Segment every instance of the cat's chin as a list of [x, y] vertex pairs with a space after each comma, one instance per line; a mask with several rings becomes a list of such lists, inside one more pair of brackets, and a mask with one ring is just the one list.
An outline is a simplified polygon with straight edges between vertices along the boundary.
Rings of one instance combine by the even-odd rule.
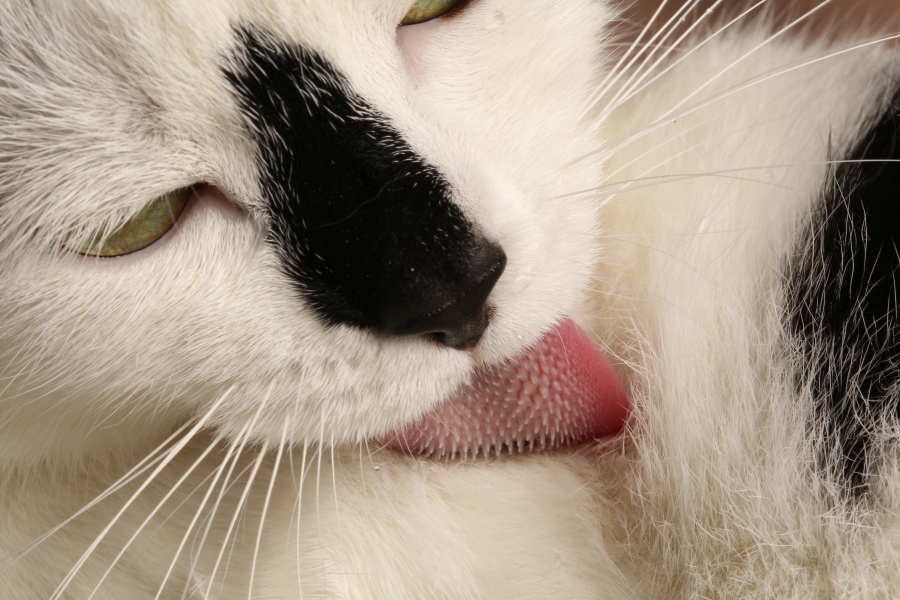
[[618, 433], [624, 427], [629, 411], [629, 403], [623, 386], [609, 361], [583, 330], [570, 319], [564, 319], [522, 354], [499, 366], [477, 371], [470, 383], [417, 421], [387, 435], [381, 442], [395, 450], [438, 459], [471, 458], [559, 448]]

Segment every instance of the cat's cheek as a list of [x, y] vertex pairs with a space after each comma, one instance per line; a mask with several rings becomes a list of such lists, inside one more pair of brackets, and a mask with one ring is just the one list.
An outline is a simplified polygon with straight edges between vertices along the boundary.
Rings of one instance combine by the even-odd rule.
[[415, 25], [398, 28], [396, 34], [396, 43], [401, 55], [405, 72], [415, 87], [421, 79], [422, 71], [425, 66], [422, 61], [423, 49], [428, 44], [435, 31], [440, 25], [436, 20]]
[[471, 362], [458, 352], [437, 350], [424, 342], [395, 340], [387, 343], [373, 342], [348, 328], [319, 339], [333, 350], [316, 358], [315, 351], [301, 352], [308, 358], [300, 364], [283, 362], [264, 378], [253, 376], [238, 382], [232, 393], [219, 404], [220, 395], [210, 395], [195, 407], [197, 414], [211, 413], [210, 423], [230, 438], [237, 439], [243, 435], [275, 444], [284, 436], [291, 443], [323, 442], [329, 444], [350, 444], [379, 437], [417, 419], [455, 391], [471, 375]]
[[[170, 393], [152, 382], [172, 378], [192, 393], [180, 395], [170, 407], [179, 414], [209, 415], [209, 422], [234, 440], [243, 435], [277, 444], [284, 432], [293, 444], [311, 441], [351, 443], [374, 438], [418, 418], [465, 381], [471, 369], [471, 357], [418, 338], [388, 338], [349, 327], [323, 327], [283, 275], [271, 248], [263, 242], [264, 229], [215, 186], [199, 186], [182, 218], [167, 236], [143, 251], [112, 259], [72, 255], [42, 257], [43, 266], [22, 270], [22, 279], [32, 280], [36, 271], [44, 273], [48, 283], [31, 287], [67, 290], [58, 303], [72, 308], [59, 325], [68, 334], [47, 336], [67, 342], [55, 352], [70, 357], [71, 362], [89, 366], [84, 373], [105, 372], [110, 375], [91, 393], [98, 395], [140, 384], [159, 406], [169, 404]], [[101, 341], [82, 323], [105, 323]], [[75, 384], [86, 385], [77, 373], [66, 376]], [[215, 340], [215, 344], [194, 345], [194, 339]], [[143, 315], [138, 323], [130, 315]]]

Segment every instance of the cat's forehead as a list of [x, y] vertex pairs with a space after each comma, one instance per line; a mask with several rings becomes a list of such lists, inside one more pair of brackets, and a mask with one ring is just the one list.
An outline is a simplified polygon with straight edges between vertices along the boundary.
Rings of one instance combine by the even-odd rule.
[[[361, 76], [390, 55], [397, 55], [396, 31], [404, 15], [416, 1], [409, 0], [248, 0], [159, 2], [142, 0], [99, 0], [95, 2], [74, 4], [63, 0], [48, 0], [25, 6], [0, 7], [6, 13], [0, 29], [6, 37], [21, 32], [32, 38], [36, 31], [45, 33], [42, 41], [58, 45], [60, 50], [78, 51], [65, 45], [92, 45], [98, 50], [112, 53], [110, 57], [135, 63], [141, 61], [139, 56], [128, 55], [139, 50], [148, 65], [164, 67], [166, 72], [176, 72], [194, 67], [207, 68], [204, 58], [213, 55], [220, 59], [236, 44], [236, 32], [252, 27], [263, 31], [281, 43], [300, 45], [314, 49], [336, 63], [352, 77]], [[168, 59], [179, 58], [176, 62], [164, 62]]]
[[[52, 1], [0, 8], [0, 119], [18, 124], [9, 141], [15, 148], [9, 160], [23, 160], [29, 156], [46, 156], [57, 169], [45, 190], [36, 189], [33, 194], [51, 201], [67, 188], [115, 203], [120, 198], [130, 198], [135, 205], [174, 186], [190, 184], [198, 180], [216, 180], [246, 199], [253, 199], [251, 166], [246, 159], [253, 149], [242, 146], [241, 121], [224, 72], [245, 52], [243, 31], [261, 32], [270, 46], [311, 49], [343, 77], [344, 82], [381, 105], [400, 94], [403, 67], [395, 38], [397, 24], [408, 8], [408, 0], [373, 1], [343, 0], [328, 1], [130, 2], [103, 0], [89, 4]], [[40, 179], [27, 182], [41, 189]], [[24, 164], [21, 173], [35, 173]], [[220, 181], [227, 170], [231, 181]]]
[[[354, 70], [354, 65], [362, 64], [367, 66], [352, 75], [361, 74], [397, 51], [395, 41], [396, 28], [413, 2], [409, 0], [340, 0], [324, 2], [313, 0], [300, 1], [274, 0], [261, 1], [235, 0], [228, 2], [184, 2], [174, 6], [169, 3], [149, 3], [140, 9], [147, 13], [140, 27], [152, 30], [149, 35], [160, 35], [160, 45], [175, 43], [200, 54], [212, 50], [220, 54], [235, 43], [236, 32], [250, 28], [264, 31], [279, 43], [301, 45], [315, 50], [339, 65], [342, 70]], [[172, 40], [174, 24], [181, 33], [182, 40]]]
[[[0, 160], [12, 165], [4, 173], [19, 173], [15, 181], [0, 174], [0, 211], [7, 200], [58, 205], [53, 215], [62, 225], [116, 208], [136, 209], [157, 195], [198, 182], [213, 183], [250, 208], [262, 204], [253, 140], [249, 139], [234, 84], [226, 74], [248, 68], [248, 40], [254, 40], [253, 51], [313, 55], [340, 79], [340, 87], [385, 117], [414, 150], [445, 171], [476, 164], [471, 155], [484, 153], [496, 161], [523, 144], [513, 120], [544, 122], [553, 112], [546, 107], [565, 104], [553, 88], [582, 89], [594, 67], [593, 57], [580, 49], [596, 36], [596, 20], [605, 14], [596, 5], [535, 0], [478, 0], [466, 3], [452, 16], [410, 27], [399, 26], [413, 0], [243, 0], [192, 2], [97, 0], [90, 3], [41, 0], [0, 9], [0, 131], [11, 132], [8, 151], [0, 146]], [[296, 60], [293, 73], [303, 82], [303, 60]], [[50, 170], [34, 170], [34, 156]]]
[[401, 69], [397, 27], [411, 4], [411, 0], [362, 1], [358, 0], [300, 1], [274, 0], [255, 1], [237, 0], [218, 2], [161, 2], [102, 0], [85, 4], [52, 0], [25, 6], [0, 6], [2, 17], [0, 47], [14, 55], [5, 64], [23, 64], [36, 84], [55, 67], [67, 68], [69, 74], [90, 76], [103, 68], [109, 68], [107, 83], [135, 84], [139, 81], [148, 87], [156, 83], [175, 85], [195, 80], [197, 92], [207, 76], [215, 76], [234, 54], [241, 52], [242, 32], [250, 29], [265, 33], [266, 38], [275, 44], [313, 49], [357, 86], [366, 87], [367, 82], [378, 82], [368, 91], [376, 93], [391, 84], [391, 73]]

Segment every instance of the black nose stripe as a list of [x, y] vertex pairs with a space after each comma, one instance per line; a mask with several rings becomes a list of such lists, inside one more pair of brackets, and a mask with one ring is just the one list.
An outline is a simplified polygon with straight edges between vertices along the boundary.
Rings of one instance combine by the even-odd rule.
[[[461, 300], [492, 271], [481, 264], [491, 244], [478, 232], [453, 200], [453, 190], [441, 172], [413, 150], [391, 121], [353, 91], [347, 79], [322, 55], [305, 47], [283, 43], [250, 27], [237, 30], [235, 52], [224, 72], [233, 89], [249, 133], [257, 146], [260, 181], [267, 203], [271, 223], [268, 238], [281, 257], [283, 268], [303, 297], [326, 323], [351, 325], [398, 333], [412, 330], [411, 323], [427, 314], [445, 312], [445, 316], [457, 313], [456, 325], [468, 319], [469, 325], [454, 328], [453, 343], [478, 336], [472, 315], [483, 311], [485, 293], [468, 303]], [[477, 299], [480, 303], [476, 310], [467, 306]]]

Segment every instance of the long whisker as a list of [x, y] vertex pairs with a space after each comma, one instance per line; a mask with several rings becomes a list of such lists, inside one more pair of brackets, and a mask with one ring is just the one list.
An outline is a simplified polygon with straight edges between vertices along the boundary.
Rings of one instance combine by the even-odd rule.
[[359, 459], [360, 479], [364, 496], [367, 495], [366, 485], [365, 480], [365, 475], [363, 465], [363, 443], [360, 443], [358, 447], [359, 449]]
[[252, 600], [253, 587], [259, 550], [261, 542], [265, 520], [276, 478], [284, 451], [288, 428], [290, 421], [285, 419], [282, 433], [275, 460], [260, 519], [259, 528], [254, 551], [251, 567], [248, 596], [248, 600]]
[[[689, 133], [728, 117], [731, 111], [723, 111], [723, 113], [706, 119], [684, 130], [679, 131], [671, 137], [661, 141], [628, 161], [609, 173], [604, 174], [603, 185], [612, 185], [607, 182], [618, 174], [647, 156]], [[718, 136], [706, 138], [675, 154], [667, 155], [665, 159], [646, 169], [638, 176], [642, 176], [664, 165], [678, 157], [714, 142], [723, 140], [730, 136], [751, 128], [747, 127], [734, 131], [728, 131]], [[755, 123], [752, 127], [758, 126]]]
[[[203, 600], [207, 600], [209, 592], [222, 559], [226, 548], [238, 519], [245, 509], [247, 498], [260, 468], [266, 456], [269, 445], [267, 440], [262, 446], [253, 465], [253, 468], [243, 489], [225, 535], [218, 555], [209, 579], [211, 584], [207, 589], [207, 593]], [[225, 574], [223, 574], [223, 582], [225, 578]], [[237, 532], [235, 532], [235, 537], [237, 536]]]
[[332, 433], [330, 444], [331, 469], [332, 483], [334, 497], [335, 513], [338, 536], [339, 540], [343, 540], [342, 535], [342, 531], [338, 501], [337, 486], [337, 482], [335, 461], [334, 452], [334, 437]]
[[664, 119], [669, 115], [676, 111], [722, 75], [728, 72], [751, 55], [755, 54], [760, 49], [774, 41], [799, 24], [807, 20], [813, 15], [824, 7], [831, 3], [834, 0], [822, 0], [819, 4], [780, 29], [752, 48], [724, 68], [717, 74], [695, 89], [677, 104], [671, 108], [660, 119]]
[[[840, 160], [816, 161], [766, 165], [759, 165], [704, 172], [675, 174], [641, 177], [633, 179], [603, 184], [603, 185], [556, 196], [560, 198], [583, 194], [600, 192], [600, 195], [618, 194], [646, 187], [703, 177], [714, 177], [727, 175], [733, 173], [745, 172], [758, 170], [792, 168], [808, 166], [825, 166], [845, 164], [876, 163], [898, 163], [900, 159], [860, 159], [858, 160]], [[636, 182], [650, 182], [639, 185], [611, 190], [605, 189], [614, 186]]]
[[[599, 84], [596, 91], [591, 97], [588, 102], [585, 111], [579, 116], [583, 119], [588, 110], [617, 82], [619, 77], [631, 66], [636, 59], [652, 45], [653, 39], [642, 45], [642, 39], [651, 28], [653, 24], [669, 0], [662, 0], [659, 4], [656, 10], [641, 30], [634, 42], [625, 45], [626, 49], [613, 68], [608, 71], [605, 77]], [[639, 51], [634, 60], [625, 64], [631, 54], [637, 48]], [[611, 83], [609, 79], [616, 77]]]
[[[229, 451], [236, 449], [233, 458], [220, 488], [219, 493], [212, 509], [206, 519], [206, 525], [202, 536], [196, 550], [192, 550], [192, 558], [191, 569], [186, 579], [186, 584], [182, 594], [182, 600], [186, 598], [191, 581], [195, 574], [196, 565], [202, 555], [208, 535], [224, 495], [231, 487], [229, 483], [245, 446], [249, 440], [250, 434], [243, 435], [243, 431], [249, 431], [250, 424], [248, 422], [242, 432], [230, 446]], [[236, 475], [235, 480], [239, 480], [249, 467], [245, 467]], [[213, 582], [208, 580], [206, 594], [208, 594]], [[227, 459], [223, 464], [227, 463]]]
[[[648, 155], [670, 143], [679, 136], [664, 140], [624, 164], [604, 177], [603, 183], [597, 187], [570, 192], [572, 196], [592, 194], [600, 190], [618, 185], [623, 186], [619, 189], [626, 192], [625, 184], [654, 178], [648, 174], [686, 154], [711, 143], [725, 139], [730, 136], [764, 124], [779, 120], [784, 117], [780, 117], [771, 121], [765, 121], [740, 129], [727, 132], [721, 135], [704, 139], [674, 154], [667, 155], [664, 159], [645, 169], [635, 177], [625, 180], [609, 181], [614, 176]], [[726, 118], [730, 111], [726, 111], [716, 117], [706, 120], [678, 133], [682, 135], [701, 127], [706, 126], [718, 119]], [[739, 180], [769, 185], [775, 187], [786, 187], [777, 183], [746, 178], [732, 177]], [[607, 197], [599, 206], [605, 205], [616, 194], [600, 194]], [[567, 196], [565, 195], [549, 197], [550, 199]], [[673, 176], [668, 174], [658, 177]]]
[[[230, 466], [220, 494], [212, 511], [209, 516], [209, 523], [206, 527], [197, 551], [194, 555], [200, 557], [205, 540], [220, 500], [242, 450], [244, 443], [236, 444], [234, 442], [229, 444], [224, 458], [215, 471], [215, 475], [191, 522], [187, 528], [158, 591], [155, 600], [158, 600], [175, 565], [178, 557], [182, 551], [210, 496], [234, 453], [234, 461]], [[238, 433], [235, 439], [239, 441], [246, 440], [245, 435], [251, 426], [252, 422], [247, 422]], [[194, 573], [194, 562], [192, 561], [191, 569], [186, 580], [189, 583]], [[183, 597], [187, 592], [187, 587], [182, 592]], [[235, 454], [236, 447], [239, 451]]]
[[[601, 112], [598, 118], [602, 119], [606, 117], [617, 108], [628, 102], [669, 72], [702, 48], [721, 34], [742, 20], [753, 11], [765, 4], [769, 0], [759, 0], [757, 2], [729, 21], [703, 40], [695, 45], [683, 55], [673, 62], [650, 79], [635, 89], [631, 90], [620, 99], [610, 103], [605, 110]], [[653, 67], [658, 66], [659, 60]], [[666, 53], [666, 57], [670, 53]]]
[[215, 438], [195, 461], [182, 475], [157, 504], [120, 550], [94, 588], [87, 600], [91, 600], [109, 575], [115, 566], [138, 536], [157, 513], [188, 477], [203, 461], [218, 444], [219, 440]]
[[[321, 511], [320, 512], [321, 472], [322, 459], [324, 452], [322, 440], [324, 439], [325, 409], [323, 404], [320, 419], [320, 426], [316, 462], [315, 497], [316, 522], [318, 539], [322, 540]], [[319, 553], [322, 564], [323, 570], [325, 566], [325, 557], [320, 543], [319, 549]]]
[[716, 0], [716, 2], [709, 8], [697, 19], [674, 41], [672, 45], [655, 60], [653, 64], [647, 67], [646, 62], [650, 60], [655, 52], [649, 54], [638, 70], [635, 71], [622, 87], [620, 91], [614, 96], [603, 111], [604, 114], [609, 113], [610, 107], [620, 104], [619, 100], [623, 96], [627, 96], [670, 55], [674, 51], [679, 48], [684, 39], [689, 35], [721, 4], [723, 0]]
[[298, 590], [301, 600], [303, 599], [301, 568], [300, 560], [301, 554], [301, 527], [302, 499], [303, 487], [309, 467], [307, 460], [308, 441], [304, 441], [301, 462], [301, 473], [299, 485], [297, 487], [297, 509], [296, 514], [297, 520], [296, 551], [296, 561]]
[[836, 50], [823, 53], [810, 58], [774, 68], [760, 74], [740, 84], [735, 85], [720, 92], [675, 114], [669, 114], [627, 135], [612, 141], [578, 157], [564, 166], [569, 167], [596, 154], [607, 152], [623, 147], [640, 139], [648, 134], [681, 118], [747, 89], [751, 88], [764, 82], [791, 72], [841, 55], [895, 39], [900, 39], [900, 34], [892, 34]]
[[29, 544], [4, 558], [0, 563], [10, 560], [14, 556], [16, 557], [0, 570], [1, 573], [12, 566], [26, 554], [80, 516], [125, 486], [165, 457], [160, 452], [194, 423], [189, 421], [181, 426], [137, 464], [90, 502], [84, 506], [71, 516]]
[[[223, 539], [221, 547], [212, 571], [208, 579], [208, 584], [204, 596], [204, 600], [208, 600], [209, 594], [214, 584], [216, 574], [232, 531], [238, 517], [241, 512], [248, 493], [268, 446], [268, 442], [265, 442], [259, 454], [257, 461], [244, 489], [226, 533]], [[241, 441], [239, 451], [222, 487], [214, 509], [215, 513], [226, 490], [227, 483], [238, 457], [244, 446], [253, 433], [253, 428], [270, 399], [274, 386], [274, 381], [269, 387], [252, 419], [247, 428], [247, 433]], [[210, 517], [203, 537], [204, 542], [214, 517], [214, 512]]]
[[[663, 43], [677, 26], [678, 19], [683, 12], [693, 5], [697, 4], [698, 0], [686, 0], [676, 11], [664, 25], [654, 33], [648, 41], [632, 59], [619, 70], [611, 80], [594, 95], [594, 99], [587, 104], [591, 105], [605, 95], [611, 88], [617, 84], [620, 78], [630, 71], [635, 62], [643, 56], [651, 56], [655, 53], [657, 48]], [[653, 17], [655, 19], [657, 14], [661, 11], [666, 2], [663, 2]], [[656, 41], [659, 36], [664, 36], [658, 42]], [[646, 57], [642, 64], [646, 64]]]
[[[181, 541], [175, 552], [171, 562], [159, 588], [154, 600], [159, 600], [167, 582], [185, 545], [212, 493], [215, 488], [220, 477], [229, 461], [235, 447], [233, 444], [229, 444], [224, 458], [220, 464], [215, 470], [214, 476], [190, 523], [186, 529]], [[243, 435], [243, 431], [239, 435]]]
[[187, 444], [206, 423], [220, 406], [229, 396], [234, 388], [228, 389], [196, 423], [190, 431], [169, 450], [167, 457], [157, 466], [151, 474], [140, 486], [95, 539], [60, 583], [49, 600], [58, 600], [92, 553], [99, 545], [112, 528], [136, 499]]

